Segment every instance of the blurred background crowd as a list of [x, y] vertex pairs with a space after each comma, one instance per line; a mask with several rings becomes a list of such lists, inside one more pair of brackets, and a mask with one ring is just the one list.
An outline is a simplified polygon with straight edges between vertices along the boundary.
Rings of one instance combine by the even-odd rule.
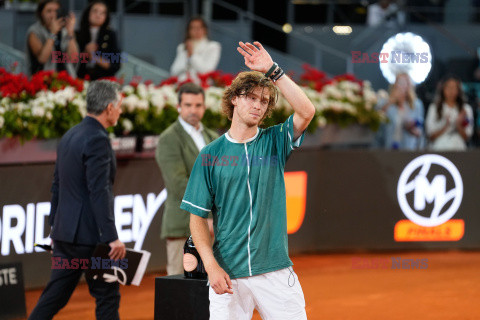
[[[125, 96], [136, 94], [140, 99], [125, 99], [124, 107], [133, 113], [133, 109], [142, 108], [142, 90], [146, 90], [148, 104], [142, 109], [155, 108], [164, 110], [169, 93], [155, 93], [159, 87], [191, 81], [206, 87], [220, 88], [229, 84], [230, 75], [242, 70], [242, 59], [234, 53], [238, 40], [259, 40], [271, 51], [274, 59], [311, 93], [318, 111], [315, 127], [322, 128], [333, 124], [345, 129], [353, 125], [365, 126], [372, 123], [361, 119], [364, 112], [374, 112], [379, 120], [370, 127], [367, 142], [357, 143], [351, 137], [336, 146], [379, 148], [397, 150], [466, 150], [479, 145], [480, 121], [479, 112], [480, 72], [478, 54], [480, 46], [480, 0], [383, 0], [377, 1], [283, 0], [274, 2], [229, 0], [172, 0], [148, 1], [126, 0], [42, 0], [38, 1], [0, 0], [0, 75], [0, 137], [10, 137], [20, 134], [21, 130], [7, 123], [9, 109], [22, 110], [30, 108], [30, 114], [38, 114], [49, 119], [56, 116], [35, 109], [11, 84], [14, 75], [34, 76], [40, 72], [49, 76], [58, 73], [67, 76], [70, 82], [82, 79], [86, 82], [102, 78], [109, 78], [123, 83]], [[125, 118], [116, 134], [142, 133], [138, 128], [137, 117]], [[394, 52], [400, 52], [399, 59], [406, 53], [418, 58], [392, 62]], [[27, 137], [54, 137], [36, 129]], [[31, 99], [37, 99], [41, 90], [27, 90]], [[218, 109], [212, 101], [207, 92], [207, 108]], [[368, 100], [366, 89], [374, 91], [375, 97]], [[213, 126], [220, 130], [227, 125], [218, 121]], [[389, 53], [389, 61], [382, 61], [382, 53]], [[354, 86], [340, 85], [342, 81], [349, 81]], [[145, 130], [143, 134], [161, 132]], [[80, 93], [85, 89], [76, 87]], [[287, 107], [281, 112], [288, 113]]]

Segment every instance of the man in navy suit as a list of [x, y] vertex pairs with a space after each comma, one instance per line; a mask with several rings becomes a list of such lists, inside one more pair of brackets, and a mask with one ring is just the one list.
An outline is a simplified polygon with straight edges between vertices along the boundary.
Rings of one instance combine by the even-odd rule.
[[[81, 123], [70, 129], [62, 138], [59, 144], [52, 188], [51, 212], [49, 218], [53, 243], [53, 256], [68, 260], [70, 269], [62, 264], [59, 269], [52, 268], [51, 277], [29, 319], [52, 319], [57, 312], [66, 305], [84, 270], [78, 264], [76, 268], [71, 259], [91, 259], [97, 243], [107, 243], [111, 248], [109, 253], [110, 259], [124, 259], [126, 251], [125, 246], [118, 238], [114, 219], [112, 187], [116, 171], [116, 161], [106, 129], [116, 124], [121, 113], [121, 97], [116, 83], [104, 80], [92, 82], [88, 88], [86, 97], [88, 114]], [[96, 319], [119, 319], [118, 311], [120, 299], [119, 286], [118, 282], [108, 283], [98, 280], [87, 279], [90, 293], [96, 300]]]

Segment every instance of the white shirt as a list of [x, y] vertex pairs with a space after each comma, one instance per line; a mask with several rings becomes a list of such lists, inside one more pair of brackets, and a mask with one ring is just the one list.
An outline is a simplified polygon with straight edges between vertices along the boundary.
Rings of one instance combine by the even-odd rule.
[[190, 135], [198, 149], [200, 151], [206, 144], [202, 134], [203, 130], [203, 126], [201, 122], [198, 130], [194, 127], [185, 121], [179, 116], [178, 118], [180, 123], [186, 132]]
[[[459, 115], [457, 107], [449, 107], [445, 102], [442, 107], [442, 118], [438, 120], [437, 112], [435, 104], [431, 104], [428, 110], [425, 123], [426, 131], [429, 136], [441, 129], [445, 126], [447, 117], [450, 119], [450, 126], [444, 133], [436, 138], [430, 145], [430, 149], [438, 151], [455, 150], [467, 150], [467, 144], [456, 128], [456, 122]], [[473, 124], [474, 120], [473, 115], [473, 111], [470, 105], [464, 104], [463, 108], [465, 109], [468, 123], [465, 128], [466, 134], [469, 139], [473, 134]]]
[[399, 10], [397, 4], [390, 4], [387, 8], [383, 9], [379, 4], [375, 3], [368, 6], [367, 13], [367, 25], [371, 26], [375, 26], [380, 24], [388, 17], [393, 14], [393, 15], [386, 23], [386, 27], [394, 27], [397, 23], [401, 25], [405, 24], [405, 13], [397, 10]]
[[170, 72], [172, 76], [178, 76], [179, 81], [183, 81], [189, 78], [198, 83], [199, 81], [197, 74], [201, 74], [215, 71], [219, 62], [221, 54], [221, 47], [220, 43], [203, 38], [205, 39], [200, 40], [195, 43], [193, 53], [191, 57], [188, 57], [187, 51], [184, 43], [178, 44], [176, 57], [171, 67]]

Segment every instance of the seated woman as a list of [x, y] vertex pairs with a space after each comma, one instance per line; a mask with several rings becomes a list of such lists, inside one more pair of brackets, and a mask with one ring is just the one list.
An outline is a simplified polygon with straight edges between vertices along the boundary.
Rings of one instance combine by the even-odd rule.
[[207, 73], [216, 70], [218, 64], [220, 59], [221, 51], [221, 47], [219, 43], [208, 39], [208, 28], [205, 21], [200, 17], [194, 17], [189, 22], [187, 26], [185, 41], [179, 45], [178, 44], [176, 57], [171, 67], [170, 71], [172, 76], [177, 76], [181, 82], [189, 78], [195, 81], [198, 81], [197, 74]]
[[74, 14], [72, 13], [65, 17], [58, 17], [57, 13], [60, 9], [60, 4], [58, 0], [41, 0], [38, 5], [36, 12], [37, 22], [28, 28], [27, 35], [27, 51], [26, 55], [28, 70], [31, 75], [39, 71], [46, 70], [60, 71], [67, 70], [71, 76], [76, 77], [75, 67], [78, 61], [78, 47], [75, 39], [74, 28], [76, 19]]
[[113, 77], [120, 68], [121, 57], [120, 56], [120, 51], [117, 44], [116, 33], [109, 27], [110, 19], [110, 13], [106, 3], [101, 0], [95, 0], [90, 3], [84, 11], [81, 18], [80, 28], [77, 32], [77, 36], [80, 52], [88, 54], [88, 63], [79, 63], [78, 76], [84, 79], [87, 75], [91, 81], [105, 77]]
[[385, 112], [388, 122], [381, 127], [377, 136], [377, 145], [387, 149], [414, 150], [423, 148], [423, 134], [422, 129], [424, 117], [424, 110], [422, 102], [417, 98], [409, 75], [405, 73], [401, 73], [397, 75], [395, 83], [391, 87], [388, 101], [381, 102], [379, 105], [382, 111]]
[[429, 148], [432, 150], [466, 150], [468, 141], [472, 135], [474, 126], [473, 113], [471, 106], [466, 103], [460, 79], [453, 76], [447, 76], [440, 84], [437, 94], [437, 101], [429, 106], [426, 121], [426, 129], [428, 137], [430, 141]]

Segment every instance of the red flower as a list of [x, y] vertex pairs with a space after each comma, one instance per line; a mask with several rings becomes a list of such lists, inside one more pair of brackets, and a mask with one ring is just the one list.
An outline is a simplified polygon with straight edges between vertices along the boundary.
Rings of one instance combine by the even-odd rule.
[[164, 85], [169, 85], [176, 84], [178, 81], [178, 77], [173, 76], [173, 77], [168, 78], [162, 81], [157, 87], [160, 87]]

